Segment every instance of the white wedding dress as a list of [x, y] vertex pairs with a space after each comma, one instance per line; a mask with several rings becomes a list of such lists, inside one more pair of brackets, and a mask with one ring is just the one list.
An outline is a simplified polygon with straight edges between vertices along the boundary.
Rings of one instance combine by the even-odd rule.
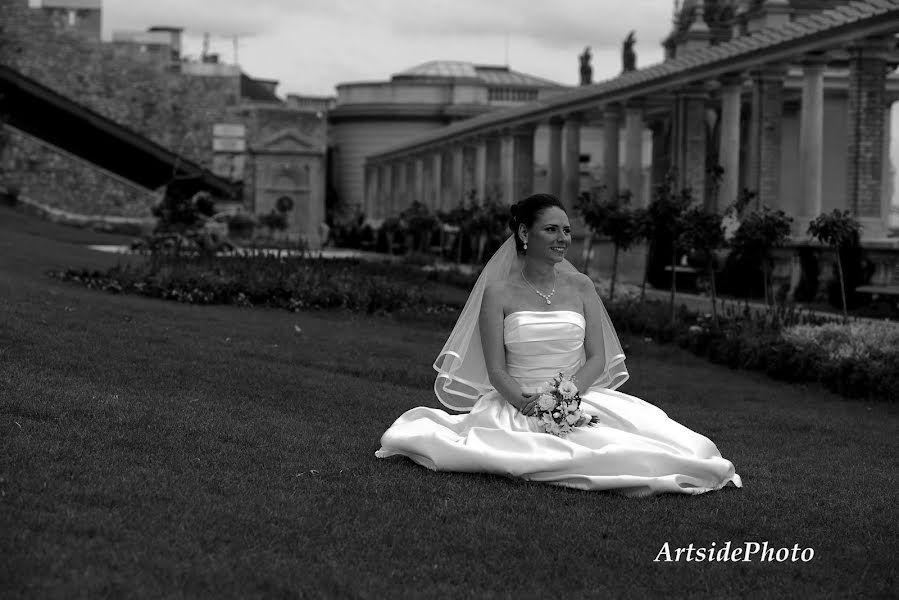
[[[581, 392], [583, 410], [600, 418], [598, 425], [577, 428], [564, 439], [543, 432], [536, 418], [524, 416], [493, 389], [480, 397], [469, 414], [453, 415], [438, 409], [418, 407], [405, 412], [382, 436], [377, 458], [403, 455], [432, 470], [489, 473], [586, 490], [611, 490], [634, 497], [665, 492], [700, 494], [730, 485], [743, 487], [732, 463], [722, 457], [713, 441], [670, 419], [662, 410], [638, 398], [609, 389], [593, 388]], [[504, 319], [504, 337], [508, 372], [527, 388], [536, 388], [560, 372], [572, 376], [584, 362], [585, 319], [580, 313], [564, 310], [514, 312]]]

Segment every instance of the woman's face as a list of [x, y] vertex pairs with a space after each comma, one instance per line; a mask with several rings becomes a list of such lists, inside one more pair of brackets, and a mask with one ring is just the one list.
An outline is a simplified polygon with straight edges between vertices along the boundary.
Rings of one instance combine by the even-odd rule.
[[544, 259], [554, 262], [560, 262], [564, 259], [571, 242], [571, 227], [567, 214], [562, 209], [553, 206], [542, 210], [537, 214], [533, 225], [525, 230], [524, 240], [528, 243], [527, 256], [530, 258]]

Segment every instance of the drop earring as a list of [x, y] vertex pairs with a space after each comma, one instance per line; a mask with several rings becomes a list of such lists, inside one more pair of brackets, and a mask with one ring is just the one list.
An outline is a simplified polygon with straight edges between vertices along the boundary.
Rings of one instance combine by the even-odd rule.
[[528, 246], [526, 240], [523, 245], [523, 248], [526, 252], [528, 248]]

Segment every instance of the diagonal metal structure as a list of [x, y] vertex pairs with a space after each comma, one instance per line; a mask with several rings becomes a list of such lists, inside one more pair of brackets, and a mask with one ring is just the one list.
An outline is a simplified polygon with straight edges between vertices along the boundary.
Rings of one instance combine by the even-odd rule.
[[194, 188], [207, 190], [218, 198], [238, 198], [240, 191], [240, 185], [219, 176], [198, 164], [183, 157], [140, 134], [66, 97], [6, 65], [0, 65], [0, 112], [10, 125], [129, 181], [149, 189], [155, 189], [175, 181], [191, 181]]

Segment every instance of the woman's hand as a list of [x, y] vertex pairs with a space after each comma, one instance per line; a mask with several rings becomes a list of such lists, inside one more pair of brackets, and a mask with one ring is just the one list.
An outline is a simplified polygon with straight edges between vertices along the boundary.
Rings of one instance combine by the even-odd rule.
[[530, 394], [523, 392], [521, 394], [522, 399], [516, 402], [511, 402], [520, 412], [526, 416], [536, 416], [537, 401], [541, 394], [540, 392]]

